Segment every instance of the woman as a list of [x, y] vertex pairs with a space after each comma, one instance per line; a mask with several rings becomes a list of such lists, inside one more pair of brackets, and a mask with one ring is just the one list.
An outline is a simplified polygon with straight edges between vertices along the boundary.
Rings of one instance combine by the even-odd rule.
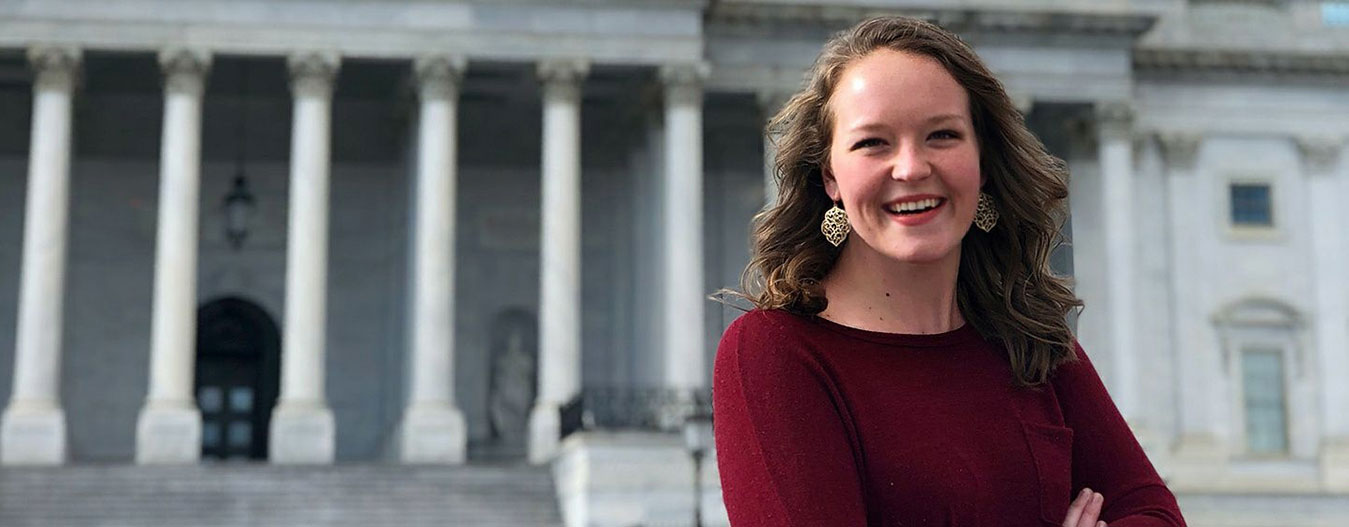
[[736, 320], [722, 338], [713, 373], [717, 452], [725, 502], [733, 526], [985, 525], [1149, 526], [1184, 525], [1174, 497], [1156, 474], [1066, 324], [1066, 314], [1082, 304], [1046, 263], [1058, 236], [1067, 194], [1065, 169], [1028, 130], [998, 81], [958, 37], [931, 24], [905, 17], [869, 19], [829, 41], [812, 70], [807, 84], [769, 124], [780, 136], [777, 160], [779, 202], [756, 218], [753, 259], [746, 273], [745, 295], [757, 308]]

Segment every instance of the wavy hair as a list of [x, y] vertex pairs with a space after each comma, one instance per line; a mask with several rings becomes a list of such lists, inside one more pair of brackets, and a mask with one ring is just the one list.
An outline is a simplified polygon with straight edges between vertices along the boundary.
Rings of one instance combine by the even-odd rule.
[[833, 125], [829, 102], [839, 78], [850, 65], [880, 48], [927, 56], [939, 62], [968, 93], [971, 117], [979, 145], [980, 169], [986, 180], [983, 191], [991, 195], [999, 212], [999, 223], [988, 233], [971, 228], [962, 241], [956, 292], [957, 305], [968, 322], [987, 339], [1002, 342], [1008, 353], [1017, 386], [1042, 385], [1057, 365], [1074, 359], [1074, 337], [1067, 323], [1067, 313], [1083, 304], [1073, 293], [1067, 278], [1054, 275], [1047, 261], [1061, 240], [1060, 229], [1066, 218], [1067, 174], [1065, 163], [1051, 155], [1025, 125], [1024, 120], [998, 80], [959, 37], [931, 23], [907, 17], [870, 18], [830, 38], [810, 70], [805, 84], [768, 123], [767, 132], [778, 146], [773, 175], [780, 191], [775, 202], [754, 217], [751, 260], [741, 277], [741, 295], [760, 309], [778, 309], [811, 316], [823, 311], [828, 303], [821, 282], [841, 253], [820, 234], [820, 221], [832, 203], [823, 187], [823, 167], [827, 167]]

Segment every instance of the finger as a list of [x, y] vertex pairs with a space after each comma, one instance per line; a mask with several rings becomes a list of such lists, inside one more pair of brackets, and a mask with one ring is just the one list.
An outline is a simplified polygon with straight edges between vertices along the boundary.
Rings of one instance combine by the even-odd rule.
[[1103, 521], [1098, 521], [1096, 527], [1108, 527], [1108, 525]]
[[1077, 527], [1081, 515], [1093, 494], [1088, 488], [1084, 488], [1078, 495], [1070, 505], [1063, 523], [1063, 527]]
[[1103, 495], [1093, 492], [1079, 519], [1077, 527], [1095, 527], [1099, 520], [1099, 515], [1103, 506]]

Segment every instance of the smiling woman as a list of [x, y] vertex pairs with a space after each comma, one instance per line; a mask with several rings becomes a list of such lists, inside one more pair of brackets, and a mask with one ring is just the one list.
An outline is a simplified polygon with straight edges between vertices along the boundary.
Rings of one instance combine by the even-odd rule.
[[769, 124], [781, 138], [776, 161], [779, 200], [755, 219], [754, 252], [740, 293], [757, 307], [730, 325], [719, 347], [714, 373], [717, 452], [725, 502], [733, 525], [1065, 525], [1078, 527], [1184, 525], [1174, 497], [1158, 477], [1067, 325], [1065, 315], [1081, 304], [1063, 278], [1051, 273], [1048, 262], [1064, 216], [1067, 171], [1028, 130], [999, 82], [961, 39], [937, 26], [908, 17], [869, 19], [827, 42], [805, 85]]
[[[951, 258], [950, 270], [958, 269], [959, 244], [972, 222], [980, 186], [979, 153], [966, 93], [936, 60], [923, 55], [885, 49], [870, 53], [845, 70], [829, 105], [834, 122], [829, 150], [829, 167], [822, 173], [826, 192], [834, 202], [843, 202], [855, 234], [866, 242], [845, 246], [832, 277], [848, 274], [843, 268], [875, 269], [877, 260], [925, 263]], [[951, 316], [959, 315], [953, 303], [947, 313]], [[824, 316], [835, 315], [828, 307]]]

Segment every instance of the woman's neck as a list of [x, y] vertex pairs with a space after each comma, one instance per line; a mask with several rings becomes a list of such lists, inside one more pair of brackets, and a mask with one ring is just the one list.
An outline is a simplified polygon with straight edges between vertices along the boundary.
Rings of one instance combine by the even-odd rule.
[[959, 310], [955, 296], [960, 257], [959, 247], [944, 259], [932, 262], [916, 263], [896, 261], [859, 245], [861, 241], [853, 240], [845, 247], [834, 266], [822, 282], [828, 301], [827, 307], [819, 316], [837, 323], [866, 330], [906, 334], [932, 334], [948, 332], [961, 327], [965, 322]]

